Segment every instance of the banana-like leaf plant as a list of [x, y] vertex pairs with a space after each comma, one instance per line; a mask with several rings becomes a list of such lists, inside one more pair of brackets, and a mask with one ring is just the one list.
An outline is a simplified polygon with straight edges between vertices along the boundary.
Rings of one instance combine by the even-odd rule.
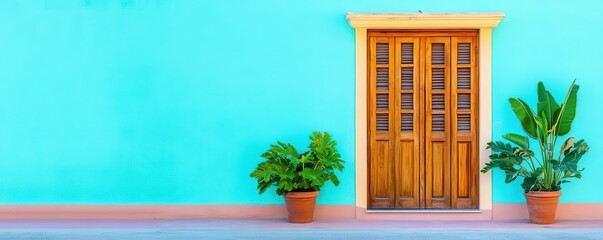
[[249, 175], [257, 180], [259, 193], [262, 194], [271, 186], [276, 186], [276, 193], [283, 196], [289, 192], [301, 192], [318, 191], [326, 182], [331, 181], [335, 186], [339, 185], [339, 180], [335, 173], [335, 170], [342, 171], [344, 161], [340, 159], [340, 155], [336, 148], [336, 141], [334, 141], [329, 133], [315, 131], [309, 138], [311, 142], [309, 146], [309, 151], [298, 153], [294, 146], [279, 141], [275, 144], [271, 145], [269, 150], [260, 156], [267, 160], [258, 164], [257, 168]]
[[[577, 94], [579, 87], [574, 79], [562, 104], [558, 104], [542, 82], [538, 82], [538, 101], [535, 113], [528, 104], [519, 98], [510, 98], [511, 107], [521, 124], [523, 129], [527, 136], [513, 133], [509, 133], [501, 136], [513, 144], [500, 141], [489, 142], [487, 148], [491, 149], [490, 162], [480, 171], [484, 173], [494, 168], [499, 168], [506, 173], [505, 183], [511, 182], [519, 177], [524, 177], [521, 185], [526, 193], [532, 191], [557, 191], [561, 189], [561, 184], [568, 182], [570, 178], [581, 178], [581, 172], [585, 169], [579, 169], [577, 163], [590, 148], [584, 140], [575, 141], [575, 137], [568, 137], [561, 147], [559, 153], [555, 154], [555, 146], [559, 137], [564, 136], [570, 131], [572, 123], [576, 114]], [[535, 153], [530, 149], [530, 138], [538, 141], [541, 158], [537, 158]]]

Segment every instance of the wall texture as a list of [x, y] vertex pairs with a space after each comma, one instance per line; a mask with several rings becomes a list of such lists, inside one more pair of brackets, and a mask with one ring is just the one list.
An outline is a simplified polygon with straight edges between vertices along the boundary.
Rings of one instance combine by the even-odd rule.
[[[580, 165], [586, 168], [583, 179], [565, 186], [561, 202], [603, 203], [603, 192], [595, 191], [603, 180], [603, 154], [600, 150], [603, 128], [595, 126], [603, 116], [596, 106], [603, 100], [600, 67], [603, 54], [603, 32], [595, 31], [603, 20], [600, 2], [495, 0], [347, 1], [306, 0], [302, 1], [114, 0], [0, 0], [0, 204], [280, 204], [283, 200], [273, 193], [258, 195], [254, 181], [248, 176], [270, 143], [281, 140], [305, 149], [310, 131], [325, 130], [334, 134], [346, 163], [339, 188], [327, 185], [318, 197], [321, 204], [354, 204], [354, 32], [345, 19], [346, 12], [504, 12], [508, 15], [493, 32], [493, 136], [522, 131], [507, 103], [507, 97], [521, 97], [535, 104], [537, 81], [544, 81], [556, 97], [563, 98], [570, 81], [577, 77], [580, 86], [578, 114], [571, 133], [588, 140], [591, 150]], [[495, 172], [494, 203], [524, 202], [519, 184], [504, 184], [502, 173]]]

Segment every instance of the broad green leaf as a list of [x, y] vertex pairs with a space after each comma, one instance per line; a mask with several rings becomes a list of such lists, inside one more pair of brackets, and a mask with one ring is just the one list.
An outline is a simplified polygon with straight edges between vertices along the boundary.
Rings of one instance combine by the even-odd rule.
[[515, 151], [515, 155], [516, 155], [522, 158], [523, 159], [527, 159], [531, 158], [535, 156], [535, 153], [532, 151], [528, 149], [521, 149], [517, 148]]
[[495, 142], [489, 142], [488, 147], [493, 153], [489, 157], [491, 161], [485, 164], [487, 165], [480, 171], [485, 173], [493, 168], [499, 168], [507, 172], [514, 172], [518, 170], [514, 167], [518, 165], [521, 169], [521, 164], [523, 160], [521, 157], [515, 154], [515, 149], [519, 148], [512, 148], [510, 144], [506, 144], [500, 141]]
[[520, 173], [520, 170], [518, 170], [514, 168], [510, 168], [509, 170], [505, 170], [506, 177], [505, 180], [506, 183], [509, 183], [516, 179]]
[[330, 173], [329, 178], [329, 180], [331, 180], [335, 186], [338, 186], [340, 183], [338, 178], [334, 173]]
[[515, 151], [515, 150], [510, 144], [502, 142], [503, 141], [495, 141], [491, 142], [488, 142], [487, 145], [487, 149], [491, 149], [493, 153], [494, 152], [499, 152], [504, 153], [509, 155], [513, 155]]
[[537, 114], [541, 116], [545, 116], [548, 123], [550, 123], [554, 122], [554, 113], [559, 109], [559, 105], [557, 104], [555, 100], [552, 96], [549, 91], [546, 90], [543, 83], [539, 81], [538, 86], [538, 97], [537, 110]]
[[548, 128], [549, 130], [549, 123], [546, 117], [544, 112], [541, 112], [540, 115], [542, 115], [538, 118], [539, 120], [537, 122], [539, 133], [539, 140], [542, 144], [546, 144], [548, 137], [549, 133]]
[[522, 159], [517, 157], [513, 155], [509, 155], [502, 153], [500, 154], [491, 154], [489, 157], [491, 161], [485, 164], [487, 165], [481, 170], [482, 174], [494, 168], [500, 168], [501, 170], [508, 171], [516, 171], [513, 166], [519, 166], [522, 161]]
[[258, 185], [259, 190], [259, 194], [261, 194], [265, 192], [270, 186], [271, 185], [265, 184], [261, 185]]
[[525, 149], [529, 149], [529, 141], [528, 137], [521, 135], [513, 133], [510, 133], [503, 135], [503, 139], [504, 138], [512, 142]]
[[[486, 166], [480, 171], [484, 173], [494, 168], [498, 168], [504, 171], [506, 176], [504, 181], [508, 183], [514, 180], [519, 176], [522, 176], [526, 174], [526, 170], [522, 166], [523, 158], [517, 153], [521, 153], [521, 148], [513, 148], [510, 144], [506, 144], [500, 141], [496, 142], [488, 142], [488, 148], [492, 150], [493, 154], [489, 155], [490, 162], [486, 163]], [[530, 151], [525, 149], [522, 151]]]
[[571, 137], [567, 139], [562, 146], [560, 152], [561, 154], [566, 155], [568, 151], [569, 150], [574, 147], [574, 137]]
[[540, 168], [539, 168], [534, 172], [527, 173], [522, 184], [521, 185], [524, 190], [526, 193], [532, 190], [535, 190], [536, 187], [534, 186], [537, 184], [539, 175], [542, 173], [542, 169]]
[[529, 106], [523, 100], [516, 98], [510, 98], [509, 101], [514, 112], [521, 123], [524, 130], [530, 137], [534, 138], [538, 137], [536, 124], [534, 120], [534, 116], [533, 112]]
[[579, 140], [581, 141], [576, 142], [573, 147], [570, 148], [564, 156], [564, 157], [559, 165], [559, 170], [563, 172], [570, 172], [570, 173], [578, 171], [577, 164], [578, 162], [581, 158], [589, 149], [588, 144], [583, 140]]
[[305, 164], [305, 163], [313, 160], [313, 155], [310, 153], [305, 153], [307, 154], [302, 154], [300, 160], [301, 164]]
[[553, 110], [551, 120], [548, 122], [551, 124], [549, 124], [552, 128], [553, 124], [552, 124], [555, 120], [554, 115], [556, 111], [560, 108], [560, 106], [556, 101], [552, 95], [549, 91], [547, 91], [548, 99], [549, 97], [549, 102], [551, 105], [551, 110]]
[[316, 186], [321, 187], [324, 183], [325, 181], [326, 180], [321, 177], [322, 172], [309, 168], [305, 168], [300, 174], [303, 178], [309, 181], [310, 181], [312, 186]]
[[566, 134], [571, 130], [571, 126], [573, 121], [576, 114], [577, 94], [579, 89], [579, 85], [575, 84], [575, 79], [569, 90], [563, 103], [560, 108], [556, 111], [555, 115], [556, 121], [555, 126], [556, 124], [556, 136], [562, 136]]

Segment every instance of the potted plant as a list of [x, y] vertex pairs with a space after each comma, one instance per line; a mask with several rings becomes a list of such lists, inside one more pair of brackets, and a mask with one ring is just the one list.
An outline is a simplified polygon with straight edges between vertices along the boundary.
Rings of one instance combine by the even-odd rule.
[[[512, 144], [501, 141], [489, 142], [487, 148], [491, 149], [490, 162], [480, 171], [484, 173], [494, 168], [499, 168], [506, 173], [505, 183], [509, 183], [519, 177], [523, 178], [522, 186], [527, 201], [527, 205], [531, 222], [541, 224], [549, 224], [554, 223], [558, 199], [561, 193], [561, 184], [566, 183], [572, 178], [581, 178], [581, 172], [585, 169], [579, 169], [577, 165], [582, 156], [590, 149], [584, 140], [575, 141], [574, 137], [569, 137], [565, 140], [560, 149], [555, 148], [558, 138], [569, 133], [576, 111], [577, 93], [579, 89], [574, 80], [562, 104], [558, 104], [542, 82], [538, 82], [538, 100], [536, 112], [532, 111], [528, 104], [519, 98], [510, 98], [511, 107], [521, 124], [527, 136], [511, 133], [503, 135], [503, 138], [511, 142]], [[538, 142], [540, 159], [536, 155], [530, 148], [530, 138]]]
[[311, 140], [308, 151], [300, 153], [290, 144], [279, 142], [270, 146], [270, 149], [260, 156], [266, 160], [258, 164], [257, 168], [249, 175], [257, 180], [260, 195], [270, 187], [275, 186], [277, 195], [284, 195], [288, 212], [288, 221], [294, 223], [312, 223], [316, 198], [320, 189], [326, 182], [331, 181], [336, 187], [340, 182], [335, 174], [335, 170], [342, 171], [344, 161], [340, 159], [340, 155], [336, 149], [336, 143], [328, 132], [315, 132], [308, 138]]

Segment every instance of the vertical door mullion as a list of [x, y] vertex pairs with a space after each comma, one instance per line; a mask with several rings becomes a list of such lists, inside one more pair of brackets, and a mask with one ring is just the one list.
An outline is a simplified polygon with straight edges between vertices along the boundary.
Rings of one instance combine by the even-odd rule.
[[395, 174], [397, 153], [397, 132], [396, 130], [398, 126], [396, 113], [398, 112], [397, 107], [396, 87], [396, 70], [395, 37], [388, 37], [387, 41], [389, 44], [389, 90], [388, 94], [389, 98], [389, 108], [388, 112], [389, 116], [389, 130], [388, 134], [389, 150], [389, 160], [390, 166], [389, 173], [391, 174], [391, 178], [389, 188], [391, 203], [389, 208], [395, 208], [397, 199], [396, 198], [395, 187], [398, 176]]
[[390, 64], [393, 73], [391, 77], [391, 84], [390, 95], [393, 102], [393, 108], [391, 111], [391, 118], [394, 126], [390, 131], [393, 149], [394, 183], [392, 187], [394, 190], [394, 208], [398, 208], [399, 196], [399, 188], [401, 177], [398, 173], [400, 168], [402, 167], [399, 161], [400, 149], [399, 135], [401, 127], [401, 110], [400, 112], [401, 102], [400, 89], [401, 85], [399, 80], [400, 78], [401, 70], [399, 69], [401, 60], [398, 38], [393, 37], [391, 38], [392, 52], [392, 56]]
[[425, 208], [426, 198], [426, 177], [425, 154], [426, 149], [425, 148], [426, 143], [425, 139], [426, 135], [426, 124], [425, 101], [426, 91], [425, 93], [426, 85], [425, 83], [426, 79], [426, 60], [427, 56], [426, 39], [425, 37], [421, 37], [419, 41], [420, 45], [419, 60], [419, 75], [418, 79], [419, 91], [419, 109], [418, 107], [420, 121], [419, 122], [420, 126], [418, 126], [419, 132], [419, 148], [420, 154], [419, 165], [420, 179], [419, 177], [420, 203], [420, 208]]

